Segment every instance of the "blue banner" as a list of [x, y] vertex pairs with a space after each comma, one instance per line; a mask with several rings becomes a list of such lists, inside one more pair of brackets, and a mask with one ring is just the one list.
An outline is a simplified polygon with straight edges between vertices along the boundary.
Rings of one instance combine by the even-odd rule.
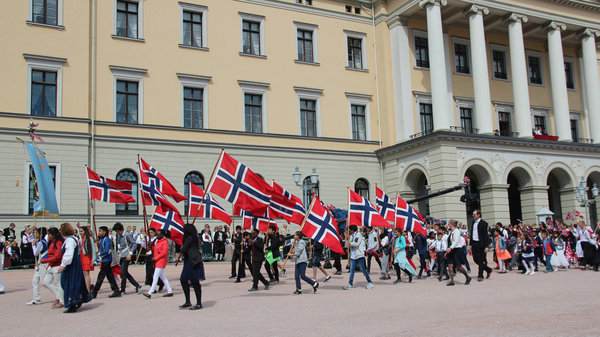
[[34, 203], [34, 212], [33, 217], [47, 215], [54, 218], [58, 218], [59, 214], [59, 209], [56, 198], [53, 178], [47, 161], [42, 151], [25, 141], [25, 144], [31, 160], [31, 165], [33, 169], [37, 183], [37, 193], [38, 199]]

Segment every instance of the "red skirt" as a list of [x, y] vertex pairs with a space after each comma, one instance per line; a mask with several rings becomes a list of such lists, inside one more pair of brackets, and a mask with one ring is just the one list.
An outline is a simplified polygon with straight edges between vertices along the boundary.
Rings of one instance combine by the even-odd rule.
[[86, 255], [82, 253], [80, 253], [80, 257], [83, 271], [94, 271], [94, 267], [92, 265], [92, 256], [90, 255]]

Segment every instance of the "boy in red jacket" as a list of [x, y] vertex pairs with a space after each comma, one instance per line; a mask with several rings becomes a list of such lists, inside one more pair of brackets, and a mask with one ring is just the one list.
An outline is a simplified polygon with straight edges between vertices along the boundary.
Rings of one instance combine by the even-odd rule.
[[144, 296], [150, 299], [156, 288], [159, 278], [161, 279], [167, 288], [167, 293], [162, 297], [172, 297], [173, 293], [168, 280], [165, 275], [164, 270], [166, 266], [168, 258], [168, 241], [166, 237], [166, 231], [160, 228], [157, 232], [157, 240], [155, 244], [154, 251], [155, 268], [154, 272], [152, 285], [148, 293], [143, 293]]

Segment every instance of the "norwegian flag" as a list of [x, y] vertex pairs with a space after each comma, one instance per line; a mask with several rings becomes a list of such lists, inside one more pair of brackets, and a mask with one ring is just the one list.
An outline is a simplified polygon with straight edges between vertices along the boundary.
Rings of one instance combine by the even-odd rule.
[[306, 213], [301, 201], [298, 197], [290, 193], [277, 183], [273, 181], [273, 193], [270, 204], [269, 209], [271, 215], [285, 219], [286, 221], [300, 225], [305, 217]]
[[325, 208], [318, 197], [313, 194], [313, 201], [307, 211], [308, 215], [304, 224], [301, 230], [303, 234], [323, 244], [331, 249], [331, 250], [341, 254], [345, 254], [341, 245], [338, 234], [337, 229], [338, 224], [331, 215]]
[[583, 217], [580, 213], [579, 211], [575, 210], [574, 209], [573, 215], [574, 217], [578, 217], [582, 219], [583, 219]]
[[386, 227], [393, 228], [381, 215], [370, 202], [360, 195], [352, 190], [349, 190], [349, 225], [366, 226]]
[[162, 229], [166, 231], [169, 231], [171, 235], [170, 239], [177, 243], [177, 244], [182, 245], [183, 235], [183, 229], [184, 223], [179, 213], [169, 210], [162, 208], [160, 205], [156, 210], [152, 219], [150, 226], [151, 227], [157, 230]]
[[276, 225], [273, 219], [267, 218], [269, 217], [256, 216], [251, 213], [247, 211], [244, 211], [243, 220], [243, 230], [252, 230], [257, 229], [261, 232], [267, 232], [268, 226], [272, 225]]
[[135, 203], [136, 201], [132, 194], [132, 184], [128, 182], [111, 180], [99, 175], [90, 169], [86, 167], [89, 194], [91, 199], [104, 201], [104, 202], [125, 204], [128, 203]]
[[418, 233], [423, 235], [427, 235], [426, 230], [423, 225], [423, 218], [416, 210], [406, 203], [407, 202], [398, 196], [397, 195], [396, 210], [396, 226], [404, 230]]
[[380, 189], [376, 186], [376, 197], [377, 209], [384, 219], [390, 221], [395, 221], [395, 214], [396, 212], [395, 207], [391, 201], [388, 195], [384, 193], [384, 191]]
[[163, 209], [172, 210], [179, 214], [179, 212], [175, 206], [169, 202], [156, 186], [154, 179], [150, 179], [143, 171], [140, 171], [140, 180], [141, 182], [140, 187], [142, 194], [142, 201], [143, 205], [151, 205], [162, 206]]
[[[225, 210], [207, 193], [203, 201], [202, 198], [205, 194], [201, 188], [190, 182], [189, 183], [189, 200], [188, 215], [192, 217], [196, 216], [197, 213], [200, 218], [208, 218], [220, 220], [229, 225], [231, 224], [232, 220]], [[198, 212], [198, 208], [202, 201], [202, 206]]]
[[258, 214], [264, 214], [269, 206], [272, 193], [272, 187], [256, 174], [244, 165], [240, 163], [223, 151], [222, 152], [216, 166], [216, 171], [208, 186], [207, 191], [221, 197], [245, 210]]
[[566, 215], [566, 220], [574, 220], [574, 218], [572, 214], [570, 213], [572, 212], [568, 212], [567, 217]]
[[140, 157], [140, 165], [141, 171], [145, 173], [152, 180], [154, 180], [156, 188], [160, 191], [163, 195], [172, 197], [176, 202], [180, 202], [187, 199], [186, 197], [178, 193], [174, 186], [158, 171], [150, 165]]

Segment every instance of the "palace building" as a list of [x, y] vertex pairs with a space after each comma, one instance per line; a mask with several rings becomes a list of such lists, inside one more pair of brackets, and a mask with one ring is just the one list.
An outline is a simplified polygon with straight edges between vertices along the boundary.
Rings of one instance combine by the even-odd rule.
[[[324, 203], [347, 209], [347, 187], [375, 202], [375, 185], [392, 197], [397, 193], [407, 200], [456, 186], [469, 176], [478, 201], [468, 205], [460, 201], [461, 190], [413, 204], [423, 215], [468, 222], [473, 208], [480, 208], [487, 222], [536, 222], [536, 212], [547, 206], [559, 220], [575, 210], [586, 213], [574, 192], [583, 178], [590, 198], [592, 185], [600, 183], [600, 0], [160, 0], [27, 0], [0, 2], [0, 150], [0, 223], [32, 224], [33, 186], [30, 180], [28, 158], [16, 137], [27, 139], [29, 118], [40, 124], [37, 133], [46, 143], [40, 145], [53, 171], [61, 219], [44, 219], [45, 225], [63, 222], [89, 222], [91, 213], [84, 164], [107, 178], [138, 183], [136, 163], [138, 154], [168, 178], [184, 195], [188, 181], [205, 188], [222, 149], [270, 182], [274, 180], [296, 196], [304, 193], [291, 179], [296, 167], [307, 180], [315, 167], [320, 180], [315, 190]], [[123, 205], [94, 202], [97, 224], [142, 225], [142, 202]], [[598, 202], [588, 207], [592, 223], [598, 222]], [[227, 211], [232, 205], [216, 198]], [[188, 205], [177, 204], [183, 213]], [[199, 220], [198, 224], [219, 222]]]

